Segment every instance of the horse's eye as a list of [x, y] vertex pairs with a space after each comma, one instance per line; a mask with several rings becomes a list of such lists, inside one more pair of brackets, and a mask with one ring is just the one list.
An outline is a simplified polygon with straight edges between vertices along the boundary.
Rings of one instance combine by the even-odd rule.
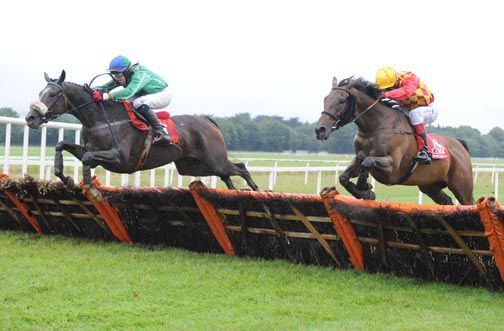
[[342, 104], [346, 102], [346, 99], [339, 99], [337, 102], [337, 104]]
[[55, 97], [56, 95], [56, 93], [50, 93], [49, 96], [51, 97]]

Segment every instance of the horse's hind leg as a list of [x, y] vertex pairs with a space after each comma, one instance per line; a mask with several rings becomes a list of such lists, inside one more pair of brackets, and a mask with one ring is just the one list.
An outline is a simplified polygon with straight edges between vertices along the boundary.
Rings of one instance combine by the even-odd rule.
[[[251, 188], [252, 190], [257, 191], [258, 191], [258, 187], [251, 177], [250, 174], [243, 163], [232, 163], [232, 162], [228, 160], [224, 171], [225, 175], [220, 177], [224, 181], [225, 181], [229, 188], [230, 186], [226, 180], [227, 179], [223, 179], [230, 176], [239, 176], [243, 178]], [[231, 181], [230, 178], [229, 181]]]
[[438, 204], [443, 205], [453, 205], [453, 202], [451, 198], [445, 193], [441, 190], [446, 186], [444, 184], [438, 183], [434, 183], [432, 184], [419, 186], [420, 191], [424, 193], [429, 196], [432, 200]]
[[473, 180], [471, 175], [469, 178], [465, 178], [462, 180], [451, 180], [448, 184], [448, 188], [456, 197], [460, 204], [465, 205], [474, 205], [473, 190]]
[[234, 166], [238, 171], [238, 175], [244, 179], [251, 188], [252, 190], [257, 191], [258, 191], [258, 187], [251, 177], [249, 172], [246, 167], [243, 163], [232, 163]]
[[236, 189], [230, 177], [231, 176], [220, 176], [221, 180], [223, 180], [228, 188], [228, 189], [232, 189], [234, 190]]

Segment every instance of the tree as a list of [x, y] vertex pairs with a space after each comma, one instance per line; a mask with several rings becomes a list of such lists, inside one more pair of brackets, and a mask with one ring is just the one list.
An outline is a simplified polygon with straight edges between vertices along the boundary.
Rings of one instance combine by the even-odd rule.
[[11, 108], [9, 107], [4, 107], [0, 108], [0, 116], [10, 117], [19, 118], [19, 114]]

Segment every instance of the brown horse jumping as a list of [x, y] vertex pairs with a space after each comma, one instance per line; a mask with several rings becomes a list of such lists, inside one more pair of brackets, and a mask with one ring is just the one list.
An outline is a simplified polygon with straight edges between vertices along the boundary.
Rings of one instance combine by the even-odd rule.
[[[434, 160], [431, 165], [417, 165], [411, 159], [416, 155], [417, 147], [413, 133], [407, 118], [402, 113], [379, 102], [381, 92], [375, 85], [360, 78], [356, 79], [350, 78], [338, 83], [334, 77], [331, 92], [324, 98], [324, 110], [317, 123], [315, 131], [317, 139], [326, 141], [332, 132], [353, 121], [359, 127], [353, 144], [356, 156], [339, 178], [340, 183], [356, 198], [375, 199], [371, 185], [367, 183], [369, 172], [379, 182], [388, 185], [400, 185], [418, 186], [420, 190], [439, 204], [453, 204], [451, 198], [441, 190], [446, 187], [454, 194], [460, 204], [473, 204], [473, 180], [471, 159], [465, 142], [446, 136], [438, 136], [440, 141], [449, 151], [450, 159]], [[358, 177], [357, 184], [351, 183], [350, 178]]]
[[47, 85], [39, 94], [39, 100], [33, 102], [26, 117], [27, 126], [35, 129], [65, 113], [70, 113], [79, 119], [83, 126], [83, 137], [84, 145], [73, 144], [61, 141], [56, 145], [55, 164], [55, 175], [61, 179], [66, 186], [73, 186], [73, 179], [64, 175], [62, 151], [67, 151], [83, 162], [83, 177], [85, 188], [92, 187], [90, 169], [99, 165], [108, 170], [118, 173], [132, 173], [136, 171], [154, 168], [174, 162], [180, 175], [199, 176], [219, 176], [231, 190], [235, 188], [229, 176], [241, 176], [253, 190], [259, 190], [243, 163], [233, 163], [229, 160], [223, 135], [216, 123], [206, 117], [184, 115], [172, 117], [179, 135], [180, 144], [167, 146], [152, 145], [147, 156], [141, 154], [145, 149], [146, 137], [142, 132], [133, 127], [125, 109], [120, 102], [106, 101], [100, 104], [92, 99], [89, 88], [77, 84], [65, 82], [65, 70], [58, 79], [51, 79], [45, 74]]

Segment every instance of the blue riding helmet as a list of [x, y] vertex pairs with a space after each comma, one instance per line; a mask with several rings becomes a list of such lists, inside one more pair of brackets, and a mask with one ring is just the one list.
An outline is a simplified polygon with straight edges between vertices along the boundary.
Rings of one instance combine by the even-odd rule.
[[131, 61], [125, 56], [121, 55], [114, 57], [110, 63], [108, 71], [111, 72], [123, 72], [127, 70], [131, 65]]

